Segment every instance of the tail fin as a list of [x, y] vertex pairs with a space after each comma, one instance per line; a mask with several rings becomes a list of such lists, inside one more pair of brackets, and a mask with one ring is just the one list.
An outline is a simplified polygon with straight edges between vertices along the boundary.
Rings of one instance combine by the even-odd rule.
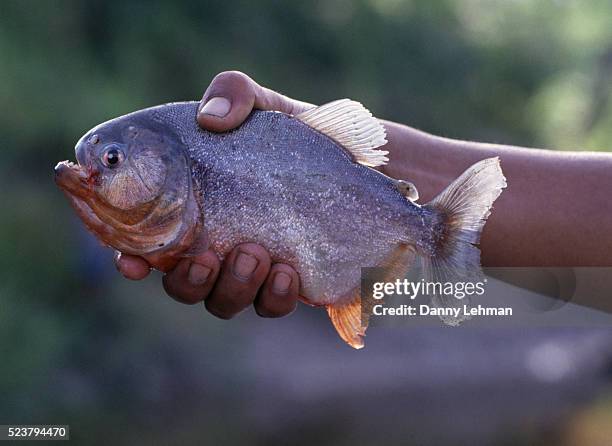
[[[482, 271], [480, 265], [480, 250], [475, 245], [479, 243], [481, 233], [493, 203], [507, 184], [500, 165], [498, 157], [483, 160], [473, 165], [429, 203], [424, 206], [442, 214], [445, 227], [439, 245], [432, 256], [420, 256], [425, 280], [437, 283], [477, 281], [482, 280]], [[454, 297], [455, 296], [433, 295], [433, 304], [442, 307], [455, 307], [467, 303]], [[444, 322], [450, 325], [457, 325], [467, 317], [443, 317]]]

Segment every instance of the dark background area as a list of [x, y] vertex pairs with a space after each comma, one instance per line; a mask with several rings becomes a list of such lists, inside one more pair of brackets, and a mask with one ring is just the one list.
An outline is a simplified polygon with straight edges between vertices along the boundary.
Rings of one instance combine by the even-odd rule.
[[[200, 306], [181, 306], [164, 295], [158, 273], [141, 283], [128, 282], [113, 270], [110, 250], [102, 249], [84, 230], [53, 181], [52, 169], [57, 161], [73, 157], [74, 142], [87, 130], [101, 121], [144, 107], [172, 101], [198, 99], [216, 72], [239, 69], [268, 87], [315, 104], [346, 97], [362, 101], [375, 115], [448, 137], [567, 150], [611, 150], [612, 144], [612, 3], [605, 0], [588, 1], [466, 0], [459, 1], [341, 0], [294, 2], [266, 1], [0, 1], [0, 190], [0, 423], [70, 423], [74, 441], [91, 444], [164, 443], [245, 444], [436, 444], [472, 442], [476, 444], [612, 444], [608, 332], [571, 329], [493, 332], [382, 328], [369, 331], [367, 347], [353, 352], [337, 338], [323, 311], [303, 307], [283, 320], [262, 320], [249, 310], [230, 322], [216, 320]], [[573, 372], [553, 381], [529, 368], [531, 355], [550, 354], [551, 350], [571, 359]]]

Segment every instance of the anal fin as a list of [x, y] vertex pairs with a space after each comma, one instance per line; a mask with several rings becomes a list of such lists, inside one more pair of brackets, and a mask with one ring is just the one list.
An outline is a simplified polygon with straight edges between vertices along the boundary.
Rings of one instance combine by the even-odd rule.
[[[373, 305], [373, 298], [367, 297], [362, 302], [361, 293], [361, 287], [356, 287], [346, 299], [342, 299], [341, 303], [326, 306], [328, 314], [340, 337], [352, 347], [359, 350], [364, 347], [364, 336], [369, 323], [369, 318]], [[401, 278], [406, 274], [415, 260], [415, 250], [408, 244], [399, 244], [384, 260], [378, 267], [382, 273], [377, 279], [386, 282]]]
[[327, 305], [326, 308], [329, 316], [340, 337], [352, 347], [356, 349], [360, 349], [364, 347], [363, 335], [365, 337], [365, 331], [367, 327], [362, 326], [362, 319], [361, 298], [359, 293], [359, 289], [357, 289], [352, 299], [346, 303]]

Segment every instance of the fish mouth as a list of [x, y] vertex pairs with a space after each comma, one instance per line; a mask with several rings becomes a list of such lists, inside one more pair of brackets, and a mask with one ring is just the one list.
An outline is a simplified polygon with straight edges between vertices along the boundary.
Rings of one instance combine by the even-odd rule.
[[96, 214], [93, 209], [92, 203], [95, 199], [92, 185], [96, 175], [86, 169], [82, 166], [69, 161], [61, 161], [55, 167], [55, 181], [57, 185], [64, 193], [72, 206], [88, 229], [92, 232], [102, 241], [104, 245], [110, 245], [112, 240], [118, 236], [113, 228], [101, 220]]
[[84, 198], [90, 195], [89, 190], [90, 177], [83, 167], [70, 161], [66, 160], [58, 163], [55, 167], [55, 182], [65, 193]]
[[55, 166], [55, 182], [64, 193], [73, 208], [88, 230], [93, 233], [104, 246], [110, 246], [128, 253], [140, 254], [124, 243], [124, 238], [119, 230], [112, 226], [114, 222], [106, 221], [97, 214], [101, 211], [98, 203], [100, 199], [95, 195], [94, 186], [99, 173], [95, 170], [69, 161], [62, 161]]

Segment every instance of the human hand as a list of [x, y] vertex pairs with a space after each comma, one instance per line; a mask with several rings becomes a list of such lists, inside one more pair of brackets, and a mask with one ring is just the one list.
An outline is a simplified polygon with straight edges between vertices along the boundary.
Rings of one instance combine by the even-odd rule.
[[[263, 317], [279, 317], [291, 313], [296, 307], [299, 290], [299, 276], [291, 266], [279, 263], [273, 264], [267, 251], [261, 246], [251, 243], [245, 243], [235, 247], [222, 263], [214, 251], [209, 250], [195, 257], [183, 259], [162, 278], [166, 293], [181, 303], [192, 304], [204, 301], [207, 309], [211, 314], [224, 319], [229, 319], [253, 303], [257, 314]], [[314, 106], [290, 98], [259, 85], [245, 74], [234, 71], [219, 73], [206, 90], [199, 106], [197, 120], [200, 126], [207, 130], [218, 132], [228, 131], [240, 125], [253, 109], [281, 111], [290, 114], [297, 114]], [[144, 258], [117, 253], [115, 261], [118, 270], [127, 278], [140, 281], [149, 274], [151, 267]]]

